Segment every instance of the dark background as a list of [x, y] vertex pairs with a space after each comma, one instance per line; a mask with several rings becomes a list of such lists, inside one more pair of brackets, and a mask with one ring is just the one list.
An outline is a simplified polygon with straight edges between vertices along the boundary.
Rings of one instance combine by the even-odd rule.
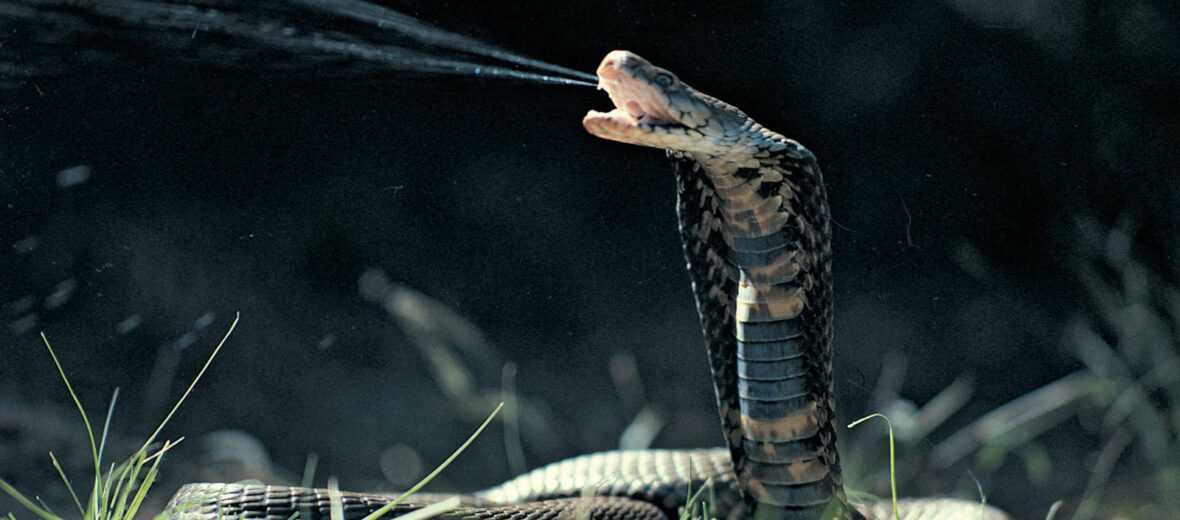
[[[406, 487], [390, 468], [405, 456], [432, 467], [463, 441], [490, 407], [480, 396], [500, 388], [502, 363], [516, 362], [527, 467], [614, 446], [642, 403], [664, 420], [655, 447], [694, 447], [720, 444], [703, 350], [676, 232], [672, 170], [660, 152], [596, 140], [579, 125], [585, 111], [610, 107], [605, 94], [586, 88], [407, 70], [250, 37], [277, 27], [483, 62], [304, 6], [207, 1], [170, 18], [148, 17], [125, 1], [81, 5], [33, 1], [0, 2], [0, 381], [0, 477], [59, 505], [65, 496], [44, 452], [54, 450], [83, 481], [88, 460], [67, 395], [37, 334], [44, 330], [91, 415], [101, 416], [114, 386], [122, 387], [113, 427], [121, 457], [150, 432], [240, 311], [241, 322], [208, 373], [163, 436], [186, 436], [156, 501], [199, 473], [212, 448], [201, 436], [218, 428], [245, 431], [274, 457], [267, 480], [297, 482], [309, 453], [318, 454], [317, 486], [334, 474], [346, 490]], [[632, 50], [812, 149], [825, 172], [835, 221], [837, 391], [842, 422], [879, 410], [904, 423], [906, 402], [923, 404], [961, 376], [975, 389], [961, 411], [902, 451], [922, 466], [902, 483], [901, 493], [977, 495], [973, 477], [998, 505], [1023, 518], [1043, 516], [1055, 499], [1074, 512], [1115, 432], [1101, 405], [1084, 399], [1011, 447], [984, 449], [946, 467], [930, 464], [933, 447], [990, 410], [1087, 366], [1070, 331], [1087, 326], [1112, 345], [1119, 342], [1084, 274], [1097, 273], [1121, 294], [1128, 258], [1151, 275], [1149, 285], [1164, 287], [1176, 278], [1180, 65], [1180, 25], [1171, 2], [956, 1], [916, 3], [744, 2], [605, 2], [560, 8], [549, 2], [385, 2], [420, 21], [536, 58], [590, 73], [612, 48]], [[487, 343], [458, 354], [476, 382], [471, 393], [447, 394], [410, 333], [357, 289], [362, 274], [373, 269], [448, 306], [480, 329]], [[1098, 484], [1098, 515], [1148, 510], [1180, 485], [1143, 470], [1162, 454], [1135, 437], [1111, 456], [1116, 485]], [[500, 428], [493, 428], [441, 477], [436, 489], [475, 489], [511, 477]], [[879, 424], [843, 436], [849, 485], [886, 495]], [[608, 367], [627, 359], [633, 355], [646, 395], [617, 391]], [[1149, 301], [1175, 334], [1180, 297]], [[888, 389], [878, 381], [885, 362], [907, 369]], [[194, 11], [208, 17], [206, 26], [182, 25]], [[1167, 411], [1175, 393], [1153, 401]]]

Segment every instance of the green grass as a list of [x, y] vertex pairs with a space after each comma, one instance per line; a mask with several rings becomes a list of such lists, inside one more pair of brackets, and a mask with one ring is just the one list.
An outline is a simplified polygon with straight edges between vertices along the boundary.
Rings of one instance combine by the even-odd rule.
[[[94, 467], [93, 484], [84, 506], [71, 482], [54, 455], [50, 453], [51, 460], [77, 507], [80, 520], [133, 520], [158, 474], [159, 466], [168, 450], [183, 440], [156, 442], [157, 437], [205, 373], [237, 325], [239, 317], [235, 316], [234, 321], [186, 390], [149, 438], [126, 460], [118, 464], [111, 464], [104, 473], [103, 455], [119, 390], [114, 391], [103, 425], [101, 435], [96, 438], [90, 419], [71, 384], [47, 337], [42, 333], [42, 339], [68, 391], [82, 418], [89, 439]], [[466, 441], [432, 472], [403, 494], [380, 509], [366, 516], [364, 520], [375, 520], [394, 508], [426, 485], [455, 460], [486, 428], [503, 408], [505, 403], [500, 403]], [[32, 500], [1, 478], [0, 489], [42, 520], [65, 520], [42, 502]], [[400, 516], [401, 520], [422, 520], [444, 514], [459, 507], [460, 501], [457, 496]], [[341, 495], [334, 479], [329, 480], [330, 517], [334, 520], [344, 520]], [[9, 511], [8, 520], [15, 520], [15, 516]], [[165, 517], [162, 513], [155, 518], [159, 520]]]
[[[139, 510], [147, 493], [157, 478], [159, 466], [165, 454], [184, 438], [158, 443], [156, 440], [162, 430], [191, 392], [206, 371], [237, 325], [239, 317], [235, 316], [234, 321], [186, 390], [149, 438], [126, 460], [118, 464], [112, 463], [104, 469], [104, 451], [119, 390], [114, 391], [103, 425], [101, 435], [96, 438], [90, 419], [71, 384], [47, 337], [42, 332], [41, 337], [70, 396], [79, 411], [86, 429], [94, 468], [93, 481], [84, 506], [74, 487], [54, 455], [50, 453], [51, 460], [76, 505], [80, 520], [132, 520]], [[35, 503], [7, 482], [0, 478], [0, 489], [42, 520], [65, 520], [38, 499]], [[13, 520], [14, 516], [10, 511], [7, 516]]]
[[892, 511], [896, 520], [900, 520], [897, 503], [898, 497], [896, 479], [896, 469], [895, 465], [896, 455], [893, 427], [892, 423], [887, 416], [879, 413], [874, 413], [848, 424], [846, 427], [850, 429], [872, 418], [881, 418], [888, 424], [890, 477], [892, 506]]
[[[430, 482], [459, 456], [484, 430], [493, 420], [505, 405], [500, 403], [466, 441], [461, 445], [442, 463], [429, 474], [395, 500], [366, 516], [364, 520], [375, 520], [394, 508]], [[456, 509], [460, 503], [458, 497], [453, 497], [398, 517], [402, 520], [417, 520], [434, 517]], [[343, 520], [343, 512], [338, 495], [329, 494], [333, 506], [331, 510], [332, 520]]]
[[[704, 483], [696, 492], [693, 491], [690, 478], [686, 492], [687, 498], [686, 502], [680, 513], [678, 520], [713, 520], [714, 517], [712, 507], [716, 502], [715, 488], [711, 476]], [[690, 477], [694, 474], [690, 458], [689, 473]], [[708, 495], [701, 496], [707, 491]]]
[[[901, 520], [898, 505], [898, 497], [896, 471], [896, 456], [894, 430], [892, 422], [885, 414], [874, 413], [847, 424], [847, 428], [851, 429], [872, 418], [879, 418], [885, 421], [888, 427], [889, 459], [891, 495], [891, 511], [895, 520]], [[979, 494], [979, 519], [986, 518], [987, 500], [981, 484], [976, 480], [977, 489]], [[1056, 510], [1052, 509], [1046, 520], [1051, 520]], [[880, 501], [874, 497], [874, 501]], [[853, 492], [848, 494], [852, 496]]]

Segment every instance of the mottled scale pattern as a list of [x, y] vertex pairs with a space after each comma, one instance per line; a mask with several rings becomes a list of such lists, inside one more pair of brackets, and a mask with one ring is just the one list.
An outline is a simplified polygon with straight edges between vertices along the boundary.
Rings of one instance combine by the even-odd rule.
[[677, 213], [681, 239], [697, 307], [706, 343], [722, 430], [738, 473], [743, 469], [742, 463], [746, 460], [741, 434], [740, 402], [737, 392], [736, 348], [734, 302], [738, 278], [737, 271], [723, 256], [725, 244], [712, 185], [700, 170], [700, 166], [693, 161], [679, 160], [675, 163], [678, 195]]
[[741, 497], [737, 490], [728, 452], [723, 449], [705, 449], [701, 450], [623, 450], [585, 455], [564, 460], [522, 475], [476, 495], [493, 503], [512, 503], [578, 495], [584, 493], [596, 495], [627, 497], [655, 504], [673, 516], [686, 501], [689, 489], [700, 489], [707, 480], [714, 486], [717, 503], [713, 504], [714, 509], [724, 513], [740, 502]]
[[[183, 486], [173, 497], [164, 512], [169, 520], [208, 520], [221, 518], [239, 520], [287, 520], [297, 512], [299, 520], [329, 520], [329, 490], [279, 486], [211, 483], [198, 483]], [[343, 493], [347, 498], [343, 503], [345, 520], [359, 520], [396, 498], [382, 495], [354, 493]], [[391, 514], [398, 515], [421, 508], [421, 503], [398, 505]]]
[[[591, 512], [591, 518], [618, 520], [675, 519], [686, 502], [690, 490], [699, 490], [709, 481], [714, 488], [712, 508], [719, 517], [725, 517], [736, 507], [742, 504], [727, 449], [702, 449], [697, 450], [620, 450], [573, 457], [532, 471], [492, 488], [460, 497], [464, 507], [449, 516], [457, 518], [518, 520], [564, 518], [578, 506]], [[286, 520], [297, 511], [301, 520], [329, 520], [329, 495], [326, 489], [235, 484], [198, 483], [185, 485], [172, 499], [166, 510], [169, 520]], [[342, 492], [345, 520], [358, 520], [397, 498], [396, 494]], [[401, 504], [387, 516], [397, 516], [453, 495], [415, 494], [407, 504]]]
[[[294, 520], [330, 520], [329, 490], [293, 487], [237, 484], [188, 484], [175, 495], [165, 512], [168, 520]], [[502, 505], [488, 504], [478, 497], [468, 496], [458, 508], [438, 517], [453, 520], [673, 520], [655, 504], [619, 497], [566, 498]], [[345, 520], [360, 520], [394, 500], [397, 496], [348, 492], [339, 492]], [[426, 495], [395, 507], [381, 518], [393, 518], [424, 507], [428, 501], [443, 498], [439, 495]]]

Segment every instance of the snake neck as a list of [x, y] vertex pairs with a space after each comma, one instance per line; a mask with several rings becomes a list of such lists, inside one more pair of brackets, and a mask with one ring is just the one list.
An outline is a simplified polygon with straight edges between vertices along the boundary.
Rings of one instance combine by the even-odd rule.
[[831, 349], [831, 244], [830, 213], [820, 170], [812, 154], [798, 143], [764, 130], [752, 154], [737, 162], [715, 156], [670, 152], [676, 164], [680, 231], [713, 372], [718, 408], [737, 477], [754, 518], [858, 518], [845, 499], [836, 444]]

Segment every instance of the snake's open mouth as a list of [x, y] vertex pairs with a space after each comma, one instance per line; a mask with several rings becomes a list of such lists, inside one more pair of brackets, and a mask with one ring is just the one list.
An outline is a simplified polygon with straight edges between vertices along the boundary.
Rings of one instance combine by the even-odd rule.
[[639, 144], [633, 138], [636, 133], [642, 134], [681, 128], [686, 126], [673, 115], [668, 97], [659, 83], [661, 72], [653, 75], [652, 66], [640, 57], [625, 51], [614, 51], [607, 56], [597, 70], [599, 81], [598, 88], [607, 92], [616, 108], [608, 112], [589, 111], [582, 122], [591, 133], [608, 139]]
[[673, 126], [677, 124], [672, 121], [663, 119], [645, 112], [639, 104], [633, 101], [629, 101], [621, 108], [617, 108], [605, 113], [601, 112], [591, 111], [594, 116], [608, 119], [634, 126], [642, 125], [657, 126]]
[[660, 93], [640, 79], [629, 77], [626, 72], [607, 72], [600, 69], [600, 79], [598, 88], [606, 91], [617, 108], [605, 113], [596, 113], [634, 125], [670, 126], [679, 124], [667, 114], [667, 104]]

